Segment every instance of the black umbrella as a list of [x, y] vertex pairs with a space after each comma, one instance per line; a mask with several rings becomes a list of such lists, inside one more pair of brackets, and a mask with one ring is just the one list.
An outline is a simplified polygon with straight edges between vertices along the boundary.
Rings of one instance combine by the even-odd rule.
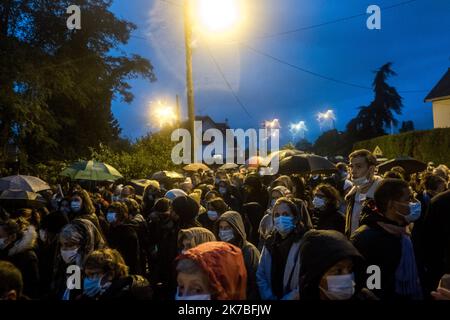
[[0, 195], [0, 203], [6, 207], [23, 208], [38, 208], [46, 206], [46, 202], [42, 195], [33, 192], [22, 190], [4, 190]]
[[378, 165], [378, 172], [381, 174], [391, 169], [396, 166], [399, 166], [403, 168], [407, 174], [410, 174], [425, 171], [427, 167], [427, 164], [411, 157], [401, 157], [393, 159], [392, 159], [382, 163]]
[[283, 174], [306, 173], [312, 173], [316, 174], [325, 173], [332, 173], [336, 171], [335, 165], [327, 159], [323, 157], [315, 155], [309, 154], [299, 154], [297, 155], [289, 156], [281, 161], [279, 167], [279, 173]]

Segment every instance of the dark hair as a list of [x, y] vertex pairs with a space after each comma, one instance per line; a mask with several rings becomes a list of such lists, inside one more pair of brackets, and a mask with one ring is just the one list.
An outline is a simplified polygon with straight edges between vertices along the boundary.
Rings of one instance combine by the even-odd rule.
[[332, 186], [328, 184], [322, 184], [324, 183], [320, 184], [314, 189], [314, 193], [318, 191], [322, 192], [329, 201], [328, 200], [327, 206], [330, 207], [336, 208], [339, 206], [340, 196], [340, 195], [337, 189]]
[[347, 169], [347, 164], [343, 162], [340, 162], [336, 164], [336, 168], [339, 170], [345, 169], [346, 171]]
[[385, 213], [387, 209], [388, 202], [394, 200], [399, 200], [404, 194], [405, 190], [409, 189], [409, 185], [406, 181], [399, 179], [393, 179], [389, 178], [382, 181], [376, 190], [374, 194], [374, 199], [377, 207], [380, 213]]
[[112, 275], [114, 279], [128, 276], [128, 267], [125, 263], [123, 258], [117, 250], [108, 248], [96, 250], [89, 254], [87, 258], [85, 263], [84, 268], [93, 268], [100, 269], [106, 273], [108, 273]]
[[355, 158], [358, 157], [363, 157], [365, 160], [368, 166], [372, 166], [377, 165], [377, 161], [375, 156], [368, 150], [364, 149], [360, 149], [353, 152], [349, 155], [349, 159]]
[[228, 210], [229, 210], [228, 206], [222, 198], [215, 198], [209, 201], [208, 200], [208, 205], [212, 206], [218, 213], [220, 215]]
[[22, 294], [23, 282], [22, 275], [19, 269], [15, 267], [12, 263], [5, 261], [0, 261], [0, 297], [12, 290], [16, 291], [18, 298]]
[[22, 234], [22, 228], [20, 223], [18, 223], [18, 219], [7, 219], [9, 220], [0, 221], [0, 227], [2, 227], [8, 236], [15, 235], [16, 235], [17, 238], [20, 238]]
[[386, 172], [385, 173], [383, 176], [385, 178], [391, 178], [404, 180], [404, 178], [402, 174], [400, 172], [391, 170]]
[[437, 175], [433, 174], [429, 175], [424, 178], [424, 185], [426, 190], [436, 191], [441, 184], [446, 184], [446, 180], [441, 177]]
[[281, 197], [279, 198], [278, 198], [273, 207], [274, 208], [282, 203], [285, 203], [290, 209], [295, 218], [301, 218], [300, 213], [300, 211], [293, 201], [285, 197]]
[[124, 203], [115, 201], [117, 202], [114, 202], [109, 206], [107, 211], [110, 212], [115, 212], [117, 220], [122, 221], [127, 219], [128, 215], [128, 208]]
[[169, 199], [165, 198], [161, 198], [157, 200], [154, 205], [152, 211], [161, 212], [165, 212], [169, 211], [171, 202]]

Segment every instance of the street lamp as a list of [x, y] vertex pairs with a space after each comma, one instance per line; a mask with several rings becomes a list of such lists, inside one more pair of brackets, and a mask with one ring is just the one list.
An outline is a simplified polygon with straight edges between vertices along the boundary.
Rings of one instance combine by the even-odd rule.
[[179, 119], [178, 120], [177, 110], [173, 107], [161, 101], [157, 101], [156, 105], [151, 106], [151, 109], [152, 115], [155, 121], [160, 123], [159, 124], [160, 128], [167, 125], [171, 126], [175, 124]]
[[193, 22], [195, 21], [201, 31], [206, 31], [218, 34], [229, 30], [240, 22], [243, 16], [242, 14], [243, 4], [242, 0], [184, 0], [184, 31], [185, 41], [186, 63], [186, 83], [187, 93], [188, 115], [189, 130], [191, 135], [191, 158], [193, 163], [195, 160], [195, 108], [192, 63], [192, 38]]
[[322, 128], [324, 124], [328, 124], [330, 120], [332, 121], [333, 129], [335, 129], [335, 120], [336, 118], [333, 110], [330, 109], [323, 113], [319, 112], [317, 116], [317, 119], [319, 123], [319, 125], [322, 131]]

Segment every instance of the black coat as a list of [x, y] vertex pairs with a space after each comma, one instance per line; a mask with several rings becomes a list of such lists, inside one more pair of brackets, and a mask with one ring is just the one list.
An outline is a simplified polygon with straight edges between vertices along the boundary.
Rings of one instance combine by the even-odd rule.
[[427, 271], [426, 275], [427, 279], [427, 291], [435, 290], [437, 288], [439, 281], [443, 274], [450, 273], [450, 190], [436, 196], [432, 199], [427, 213], [425, 217], [423, 235], [425, 250], [424, 263]]
[[380, 268], [381, 276], [381, 290], [376, 289], [372, 290], [376, 296], [383, 300], [391, 300], [399, 297], [395, 292], [395, 274], [401, 258], [402, 249], [401, 238], [391, 234], [384, 230], [377, 222], [382, 222], [392, 224], [394, 223], [381, 215], [368, 209], [367, 212], [362, 212], [362, 216], [360, 220], [360, 226], [352, 235], [350, 239], [354, 245], [365, 259], [368, 265], [376, 265]]
[[313, 216], [312, 221], [314, 228], [320, 230], [335, 230], [344, 233], [345, 229], [345, 217], [339, 213], [336, 208], [328, 208], [324, 210], [319, 210], [315, 209], [313, 212]]
[[137, 233], [135, 229], [132, 225], [126, 224], [123, 224], [115, 226], [110, 226], [110, 227], [107, 239], [110, 247], [119, 251], [124, 259], [125, 263], [129, 266], [130, 273], [135, 274], [141, 274], [140, 254], [139, 241]]

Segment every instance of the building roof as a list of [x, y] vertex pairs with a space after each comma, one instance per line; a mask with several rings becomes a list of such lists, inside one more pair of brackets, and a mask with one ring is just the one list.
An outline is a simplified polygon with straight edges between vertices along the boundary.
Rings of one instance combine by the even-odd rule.
[[450, 69], [449, 67], [446, 73], [430, 92], [425, 99], [426, 102], [443, 99], [446, 98], [450, 98]]

